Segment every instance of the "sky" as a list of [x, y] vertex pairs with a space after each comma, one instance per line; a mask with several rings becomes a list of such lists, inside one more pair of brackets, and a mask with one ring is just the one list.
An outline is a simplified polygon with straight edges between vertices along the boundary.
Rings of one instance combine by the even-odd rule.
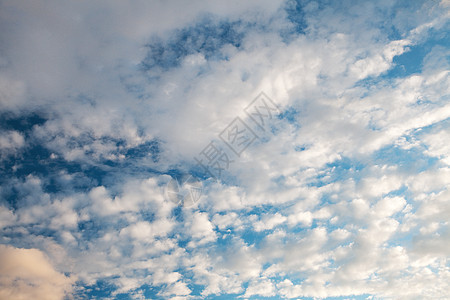
[[450, 0], [310, 1], [306, 0], [152, 1], [44, 1], [0, 0], [0, 299], [348, 299], [449, 299], [450, 282]]

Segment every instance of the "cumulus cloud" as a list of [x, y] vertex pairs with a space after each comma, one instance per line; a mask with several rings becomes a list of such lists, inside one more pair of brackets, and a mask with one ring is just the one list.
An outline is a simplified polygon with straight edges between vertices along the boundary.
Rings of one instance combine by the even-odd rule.
[[[159, 298], [233, 297], [250, 298], [270, 297], [303, 298], [349, 297], [359, 295], [405, 299], [445, 297], [448, 290], [450, 150], [447, 144], [450, 119], [448, 50], [444, 38], [448, 30], [449, 8], [446, 1], [395, 1], [331, 3], [289, 0], [285, 1], [208, 1], [124, 2], [69, 3], [54, 1], [28, 3], [21, 1], [0, 4], [0, 46], [0, 228], [1, 292], [4, 298], [64, 298], [66, 293], [81, 298], [129, 296], [136, 299]], [[213, 178], [193, 159], [212, 142], [222, 145], [221, 152], [234, 156], [222, 178]], [[219, 136], [237, 116], [259, 137], [241, 153], [235, 156]], [[170, 181], [182, 183], [188, 174], [196, 178], [201, 197], [193, 206], [180, 206], [167, 196]], [[263, 91], [280, 109], [264, 127], [258, 127], [244, 109]]]
[[55, 270], [49, 261], [41, 251], [37, 249], [28, 249], [16, 248], [6, 245], [0, 245], [0, 299], [65, 299], [66, 295], [70, 295], [75, 281], [75, 277], [69, 277]]
[[0, 154], [2, 158], [8, 155], [15, 154], [20, 148], [24, 146], [24, 139], [23, 135], [16, 131], [10, 131], [8, 132], [3, 132], [1, 137], [0, 138]]

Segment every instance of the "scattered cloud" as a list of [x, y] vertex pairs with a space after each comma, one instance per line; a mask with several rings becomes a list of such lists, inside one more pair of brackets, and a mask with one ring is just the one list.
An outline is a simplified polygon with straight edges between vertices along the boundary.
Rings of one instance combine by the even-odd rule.
[[[450, 149], [447, 145], [450, 129], [448, 26], [450, 17], [448, 1], [422, 1], [336, 2], [287, 0], [283, 1], [194, 1], [138, 2], [102, 1], [94, 3], [49, 1], [0, 3], [0, 80], [0, 299], [116, 299], [188, 299], [224, 297], [254, 299], [355, 297], [360, 298], [430, 299], [445, 298], [449, 289]], [[223, 140], [234, 136], [228, 125], [238, 117], [259, 137], [237, 155]], [[191, 192], [183, 180], [189, 175], [200, 183], [195, 188], [200, 196], [194, 205], [179, 205], [167, 195], [170, 182], [181, 182], [182, 192]], [[231, 158], [221, 177], [215, 178], [194, 159], [201, 154]], [[275, 114], [260, 104], [249, 116], [247, 108], [262, 93], [279, 107]], [[253, 119], [268, 117], [261, 127]], [[206, 151], [212, 142], [220, 152]]]

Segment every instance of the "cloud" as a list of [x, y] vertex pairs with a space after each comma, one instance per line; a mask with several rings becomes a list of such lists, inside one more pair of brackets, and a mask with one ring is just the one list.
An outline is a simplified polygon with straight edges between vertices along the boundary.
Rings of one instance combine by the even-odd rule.
[[0, 299], [65, 299], [65, 295], [70, 295], [72, 291], [72, 287], [75, 281], [73, 277], [68, 277], [61, 273], [55, 270], [49, 261], [41, 251], [37, 249], [26, 249], [16, 248], [6, 245], [0, 245]]
[[8, 155], [15, 154], [25, 144], [23, 135], [16, 131], [11, 131], [7, 132], [3, 132], [1, 137], [0, 138], [0, 152], [1, 158], [3, 158]]
[[[131, 296], [135, 298], [256, 297], [319, 298], [363, 295], [409, 299], [445, 297], [448, 286], [449, 149], [447, 145], [450, 113], [448, 51], [443, 44], [449, 17], [445, 2], [419, 1], [406, 5], [401, 1], [327, 3], [290, 1], [237, 1], [198, 1], [134, 2], [63, 3], [56, 1], [27, 3], [20, 1], [0, 5], [0, 59], [0, 243], [16, 246], [2, 246], [2, 264], [14, 271], [2, 274], [2, 290], [40, 293], [48, 288], [60, 298], [66, 293], [82, 298]], [[193, 160], [211, 141], [220, 142], [220, 133], [238, 116], [260, 136], [233, 162], [222, 179], [212, 180]], [[201, 200], [193, 206], [183, 207], [166, 198], [168, 181], [182, 178], [188, 173], [195, 173], [203, 185]], [[279, 107], [281, 113], [273, 118], [265, 131], [254, 125], [243, 109], [263, 90]], [[27, 298], [39, 298], [41, 294], [28, 294]]]

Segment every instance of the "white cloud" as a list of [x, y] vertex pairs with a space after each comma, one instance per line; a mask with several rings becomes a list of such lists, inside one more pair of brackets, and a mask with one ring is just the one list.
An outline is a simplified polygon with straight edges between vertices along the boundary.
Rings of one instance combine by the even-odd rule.
[[406, 202], [404, 198], [400, 197], [386, 197], [377, 202], [377, 203], [374, 208], [374, 212], [378, 218], [388, 217], [397, 212], [402, 210], [406, 204]]
[[189, 243], [188, 247], [196, 247], [203, 244], [210, 242], [214, 242], [217, 238], [213, 225], [209, 219], [208, 214], [199, 212], [194, 212], [191, 216], [190, 214], [188, 218], [185, 225], [188, 230], [187, 230], [186, 234], [191, 235], [194, 240]]
[[279, 213], [275, 213], [274, 215], [263, 215], [261, 220], [257, 222], [254, 223], [253, 226], [257, 232], [266, 230], [270, 230], [283, 223], [286, 222], [287, 218]]
[[11, 210], [3, 206], [0, 206], [0, 228], [2, 229], [8, 226], [14, 225], [15, 223], [16, 218]]
[[450, 138], [450, 133], [446, 130], [441, 130], [441, 131], [427, 135], [422, 139], [427, 146], [427, 151], [426, 149], [425, 154], [439, 158], [440, 160], [450, 166], [450, 147], [445, 141]]
[[[50, 151], [53, 164], [62, 161], [83, 172], [101, 169], [107, 179], [83, 188], [75, 188], [75, 175], [59, 170], [54, 177], [67, 188], [55, 193], [45, 172], [24, 176], [13, 170], [11, 179], [1, 187], [0, 194], [14, 200], [14, 210], [5, 203], [0, 206], [1, 242], [42, 249], [56, 265], [57, 273], [39, 251], [4, 247], [3, 252], [35, 257], [53, 276], [47, 279], [60, 299], [73, 282], [59, 271], [77, 275], [81, 285], [94, 285], [100, 278], [117, 286], [112, 296], [122, 292], [143, 298], [142, 286], [161, 287], [160, 296], [184, 299], [191, 297], [191, 285], [203, 285], [201, 296], [238, 293], [243, 297], [259, 296], [318, 297], [367, 294], [409, 299], [416, 297], [443, 297], [448, 289], [449, 148], [445, 142], [449, 138], [447, 120], [450, 116], [447, 50], [436, 46], [425, 57], [420, 72], [395, 78], [382, 76], [395, 69], [394, 58], [424, 43], [433, 31], [442, 32], [448, 18], [445, 2], [416, 4], [403, 8], [390, 1], [322, 5], [312, 2], [302, 7], [305, 34], [294, 34], [284, 6], [295, 4], [277, 1], [222, 2], [184, 1], [122, 3], [118, 2], [79, 3], [29, 2], [1, 3], [0, 24], [8, 29], [1, 33], [0, 82], [0, 108], [19, 116], [33, 112], [43, 113], [47, 122], [33, 126], [29, 132], [30, 141]], [[291, 108], [295, 116], [273, 120], [271, 131], [237, 158], [224, 181], [204, 180], [204, 196], [198, 206], [181, 208], [165, 198], [164, 189], [170, 175], [158, 175], [170, 169], [188, 169], [195, 163], [191, 160], [237, 116], [245, 117], [242, 109], [262, 90], [284, 109]], [[195, 40], [194, 28], [207, 18], [212, 28], [224, 21], [242, 34], [238, 48], [231, 43], [214, 45], [214, 58], [195, 46], [174, 58], [176, 67], [155, 67], [139, 70], [157, 36], [164, 48], [179, 37], [181, 28]], [[0, 138], [1, 158], [27, 149], [28, 134], [8, 129]], [[138, 159], [128, 152], [158, 139], [159, 161], [151, 159], [152, 150], [145, 148]], [[408, 161], [391, 161], [386, 147], [403, 150], [398, 156], [413, 154]], [[23, 292], [41, 293], [39, 289], [24, 283]], [[14, 279], [5, 275], [4, 286], [11, 286]]]
[[246, 297], [250, 297], [256, 295], [264, 297], [268, 297], [275, 296], [275, 288], [273, 284], [270, 280], [263, 280], [259, 282], [255, 281], [251, 282], [246, 290], [245, 294], [243, 295], [244, 299]]
[[6, 132], [2, 132], [0, 138], [0, 158], [4, 158], [8, 155], [14, 154], [21, 148], [25, 145], [25, 141], [23, 135], [16, 131], [10, 131]]

